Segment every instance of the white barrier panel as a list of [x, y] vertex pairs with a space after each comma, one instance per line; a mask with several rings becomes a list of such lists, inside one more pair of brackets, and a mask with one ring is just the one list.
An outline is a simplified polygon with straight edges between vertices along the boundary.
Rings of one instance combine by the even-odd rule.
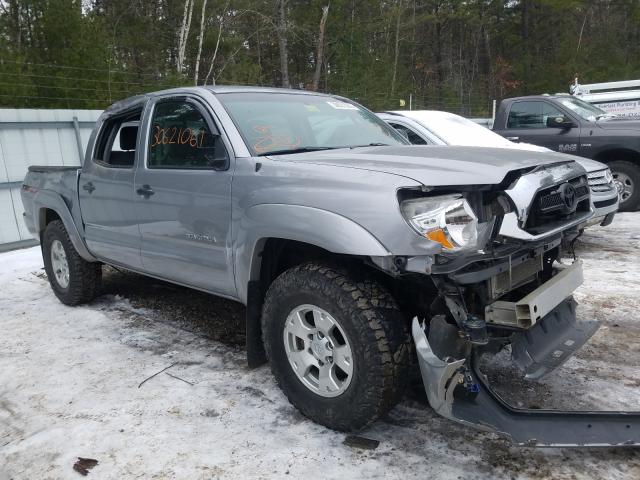
[[24, 224], [22, 216], [23, 210], [20, 194], [20, 187], [30, 165], [80, 165], [92, 128], [102, 111], [98, 110], [34, 109], [0, 109], [0, 245], [29, 240], [31, 237]]

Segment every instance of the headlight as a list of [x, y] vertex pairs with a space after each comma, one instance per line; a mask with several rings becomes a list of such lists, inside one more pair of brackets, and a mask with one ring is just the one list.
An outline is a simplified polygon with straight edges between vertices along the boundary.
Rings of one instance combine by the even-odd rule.
[[401, 210], [408, 223], [421, 235], [431, 240], [441, 244], [444, 249], [449, 251], [472, 250], [479, 250], [484, 247], [493, 227], [493, 221], [480, 223], [476, 215], [466, 200], [459, 194], [434, 197], [430, 197], [407, 200], [401, 203]]

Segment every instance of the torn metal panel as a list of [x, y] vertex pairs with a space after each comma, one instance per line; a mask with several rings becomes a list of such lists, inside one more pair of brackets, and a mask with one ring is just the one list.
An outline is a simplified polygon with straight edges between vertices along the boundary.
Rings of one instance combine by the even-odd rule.
[[577, 321], [576, 316], [577, 303], [570, 297], [559, 305], [532, 327], [516, 335], [512, 343], [512, 356], [514, 363], [524, 371], [527, 379], [539, 379], [562, 365], [595, 334], [600, 325], [597, 321]]
[[475, 398], [463, 397], [455, 398], [452, 407], [452, 413], [456, 421], [477, 426], [483, 429], [490, 429], [509, 438], [516, 444], [522, 446], [553, 447], [585, 447], [640, 446], [640, 412], [610, 411], [572, 411], [517, 409], [512, 407], [502, 400], [486, 383], [482, 374], [472, 365], [472, 376], [479, 386], [479, 392]]
[[439, 414], [445, 417], [454, 419], [451, 413], [451, 408], [453, 401], [453, 391], [456, 385], [463, 381], [463, 376], [460, 370], [465, 363], [465, 359], [446, 362], [437, 357], [433, 351], [427, 339], [426, 334], [416, 318], [413, 322], [412, 331], [418, 356], [419, 364], [427, 395], [431, 407]]
[[[465, 359], [445, 362], [436, 356], [420, 323], [414, 317], [412, 331], [426, 393], [430, 404], [438, 414], [460, 423], [505, 436], [517, 445], [533, 447], [583, 447], [640, 446], [640, 412], [612, 412], [537, 410], [513, 408], [504, 401], [490, 388], [484, 376], [478, 371], [474, 355], [469, 356], [469, 365]], [[471, 392], [467, 384], [475, 386]]]

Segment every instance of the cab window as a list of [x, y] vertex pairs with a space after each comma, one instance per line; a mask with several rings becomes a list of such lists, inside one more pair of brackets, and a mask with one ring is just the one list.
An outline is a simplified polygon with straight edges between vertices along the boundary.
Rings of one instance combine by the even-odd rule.
[[151, 169], [213, 169], [220, 170], [228, 168], [228, 157], [226, 149], [218, 132], [212, 129], [199, 108], [193, 102], [182, 99], [173, 99], [157, 102], [151, 124], [151, 129], [149, 137], [149, 149], [147, 166]]
[[139, 123], [141, 111], [106, 120], [102, 127], [98, 137], [93, 155], [93, 162], [105, 167], [114, 168], [133, 168], [135, 161], [135, 155]]
[[528, 129], [543, 128], [547, 128], [547, 118], [551, 117], [562, 116], [562, 112], [546, 102], [540, 101], [524, 101], [512, 104], [509, 114], [507, 124], [507, 128]]

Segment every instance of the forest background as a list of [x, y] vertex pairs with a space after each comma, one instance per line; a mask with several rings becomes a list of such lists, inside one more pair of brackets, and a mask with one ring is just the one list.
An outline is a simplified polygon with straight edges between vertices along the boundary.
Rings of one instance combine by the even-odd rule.
[[347, 95], [374, 110], [407, 108], [411, 98], [412, 108], [442, 109], [469, 116], [490, 116], [492, 100], [522, 94], [567, 92], [577, 73], [582, 83], [640, 78], [640, 0], [466, 0], [0, 0], [0, 107], [63, 108], [104, 108], [116, 100], [138, 93], [177, 86], [227, 84], [281, 86]]

